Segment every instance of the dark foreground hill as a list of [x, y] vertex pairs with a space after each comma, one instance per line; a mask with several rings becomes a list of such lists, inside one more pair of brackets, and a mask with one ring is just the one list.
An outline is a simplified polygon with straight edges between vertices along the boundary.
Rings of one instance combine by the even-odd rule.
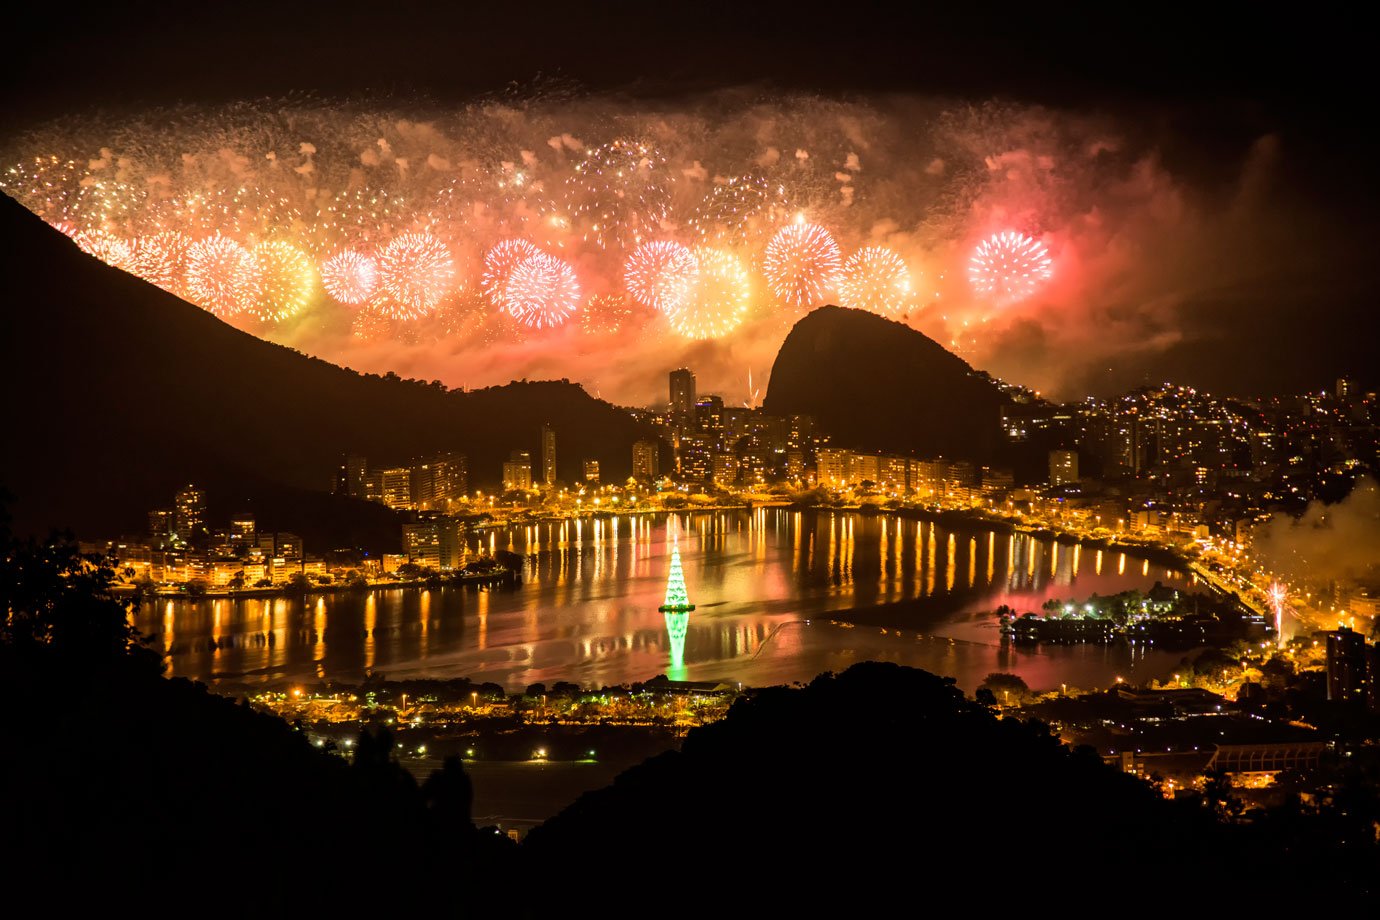
[[[885, 905], [964, 905], [959, 914], [1019, 913], [1034, 903], [1084, 905], [1080, 912], [1097, 912], [1114, 903], [1165, 906], [1217, 904], [1269, 877], [1270, 858], [1245, 829], [1217, 823], [1197, 804], [1165, 801], [1145, 784], [1104, 764], [1095, 753], [1064, 747], [1043, 725], [999, 718], [935, 675], [890, 664], [864, 663], [799, 689], [777, 688], [736, 703], [724, 721], [691, 731], [680, 752], [668, 752], [620, 775], [611, 787], [590, 793], [531, 833], [524, 845], [537, 870], [583, 880], [615, 866], [628, 917], [658, 889], [679, 916], [819, 916], [847, 907], [856, 916], [879, 915]], [[553, 908], [572, 891], [562, 887], [546, 905]]]
[[157, 654], [133, 644], [124, 603], [108, 590], [114, 572], [89, 565], [64, 540], [43, 545], [10, 539], [0, 506], [0, 645], [0, 819], [6, 838], [0, 881], [12, 903], [41, 903], [56, 914], [92, 915], [120, 903], [124, 912], [139, 915], [140, 904], [168, 903], [187, 916], [369, 915], [377, 911], [445, 907], [449, 916], [473, 914], [486, 892], [501, 892], [512, 849], [495, 832], [479, 832], [470, 820], [471, 786], [459, 760], [449, 761], [420, 785], [394, 760], [394, 742], [386, 730], [362, 736], [352, 763], [311, 745], [302, 731], [183, 679], [164, 679]]
[[797, 322], [785, 340], [774, 363], [764, 407], [773, 414], [809, 413], [838, 447], [987, 462], [996, 458], [999, 451], [1000, 411], [1009, 401], [991, 381], [975, 373], [969, 365], [920, 332], [868, 312], [829, 306], [815, 310]]
[[[249, 505], [269, 526], [300, 531], [317, 550], [382, 533], [396, 535], [396, 523], [384, 509], [327, 497], [342, 450], [366, 455], [373, 466], [401, 463], [445, 449], [464, 451], [469, 457], [472, 488], [499, 482], [502, 462], [513, 448], [538, 450], [541, 424], [550, 422], [557, 431], [561, 478], [576, 482], [583, 458], [598, 459], [606, 479], [626, 477], [631, 470], [631, 443], [648, 433], [624, 413], [567, 382], [516, 383], [465, 394], [415, 382], [355, 373], [244, 333], [176, 297], [84, 254], [69, 240], [7, 197], [0, 200], [0, 387], [5, 399], [5, 449], [0, 454], [0, 483], [17, 496], [13, 517], [19, 533], [67, 525], [90, 537], [142, 530], [148, 509], [168, 505], [175, 489], [192, 480], [210, 490], [213, 515]], [[332, 531], [340, 542], [322, 544]]]

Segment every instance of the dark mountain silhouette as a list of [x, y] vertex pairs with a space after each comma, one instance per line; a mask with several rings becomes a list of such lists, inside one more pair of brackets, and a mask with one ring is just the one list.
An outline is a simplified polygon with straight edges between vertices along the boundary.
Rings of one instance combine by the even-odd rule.
[[[1095, 849], [1142, 877], [1160, 877], [1182, 866], [1213, 865], [1215, 876], [1242, 886], [1270, 877], [1265, 848], [1242, 829], [1219, 824], [1197, 804], [1165, 801], [1143, 782], [1104, 764], [1094, 751], [1068, 749], [1041, 723], [1001, 719], [954, 688], [953, 681], [897, 665], [869, 662], [817, 678], [804, 689], [772, 688], [734, 704], [725, 720], [690, 731], [680, 751], [665, 753], [621, 774], [611, 786], [588, 794], [532, 832], [522, 846], [537, 877], [589, 878], [616, 866], [622, 917], [641, 913], [659, 889], [679, 916], [824, 916], [832, 907], [893, 905], [901, 898], [949, 897], [974, 907], [1044, 897], [1053, 885], [1083, 904], [1123, 897], [1131, 881], [1104, 857], [1074, 858]], [[1183, 887], [1134, 884], [1136, 904], [1178, 904]], [[695, 882], [696, 866], [710, 862], [733, 886]], [[1229, 885], [1206, 891], [1188, 879], [1196, 903], [1235, 896]], [[1010, 892], [990, 888], [1009, 862], [1014, 876]], [[555, 908], [571, 891], [554, 885], [543, 891]]]
[[774, 363], [764, 407], [771, 414], [809, 413], [837, 447], [986, 462], [999, 457], [1000, 411], [1010, 400], [990, 381], [927, 336], [904, 325], [864, 311], [828, 306], [815, 310], [797, 322], [785, 340]]
[[524, 382], [465, 393], [389, 376], [362, 375], [257, 338], [131, 275], [100, 263], [10, 199], [0, 196], [0, 349], [0, 385], [6, 395], [6, 448], [0, 456], [0, 483], [15, 494], [14, 516], [17, 533], [69, 526], [88, 537], [142, 532], [149, 508], [167, 506], [176, 488], [193, 481], [209, 490], [212, 520], [248, 506], [260, 516], [261, 527], [300, 531], [314, 550], [346, 545], [393, 545], [398, 538], [395, 514], [381, 507], [328, 495], [343, 450], [365, 455], [372, 466], [399, 464], [440, 451], [458, 450], [468, 454], [471, 488], [497, 485], [503, 461], [512, 449], [530, 449], [539, 472], [540, 426], [549, 421], [557, 429], [560, 478], [578, 482], [583, 458], [598, 459], [607, 481], [629, 475], [632, 442], [650, 433], [624, 413], [568, 382]]

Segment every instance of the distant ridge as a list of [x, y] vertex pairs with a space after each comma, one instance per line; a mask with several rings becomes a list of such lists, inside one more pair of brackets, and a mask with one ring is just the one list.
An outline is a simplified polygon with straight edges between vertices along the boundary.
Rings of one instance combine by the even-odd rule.
[[598, 459], [607, 482], [631, 473], [631, 444], [651, 431], [570, 382], [523, 382], [466, 393], [353, 372], [241, 332], [199, 308], [81, 252], [72, 242], [9, 198], [0, 195], [0, 381], [5, 397], [5, 448], [0, 453], [0, 485], [14, 494], [14, 527], [19, 534], [69, 526], [84, 538], [143, 532], [147, 509], [168, 505], [177, 487], [191, 480], [209, 489], [212, 520], [249, 506], [268, 527], [301, 531], [312, 550], [338, 545], [397, 544], [397, 516], [383, 507], [327, 495], [342, 450], [363, 454], [375, 466], [398, 464], [439, 451], [460, 450], [469, 456], [471, 489], [497, 484], [509, 450], [529, 449], [539, 466], [540, 426], [550, 421], [557, 431], [561, 479], [578, 482], [583, 458]]
[[764, 406], [771, 414], [812, 414], [820, 428], [831, 435], [833, 446], [985, 462], [996, 460], [1002, 452], [999, 435], [1001, 409], [1010, 402], [997, 386], [925, 335], [905, 325], [864, 311], [825, 305], [799, 320], [785, 339], [773, 367]]

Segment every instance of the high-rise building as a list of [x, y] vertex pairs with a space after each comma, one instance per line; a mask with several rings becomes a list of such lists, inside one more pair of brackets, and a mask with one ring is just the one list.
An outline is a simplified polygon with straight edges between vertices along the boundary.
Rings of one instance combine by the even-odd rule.
[[543, 425], [541, 434], [542, 456], [542, 476], [544, 485], [548, 488], [554, 487], [557, 477], [556, 444], [556, 431], [549, 425]]
[[716, 451], [711, 457], [711, 473], [714, 483], [721, 487], [727, 487], [736, 483], [738, 475], [738, 459], [736, 453], [725, 451]]
[[459, 453], [446, 453], [412, 467], [412, 503], [417, 510], [451, 511], [451, 503], [464, 499], [468, 487], [466, 455]]
[[379, 484], [381, 492], [380, 500], [387, 506], [397, 509], [409, 509], [413, 507], [412, 486], [412, 470], [408, 467], [386, 469], [381, 471]]
[[149, 532], [154, 541], [164, 540], [175, 534], [175, 509], [168, 508], [166, 509], [156, 509], [148, 513]]
[[1079, 461], [1078, 452], [1071, 450], [1054, 450], [1049, 452], [1049, 481], [1051, 486], [1060, 486], [1079, 482]]
[[590, 486], [597, 487], [600, 483], [600, 465], [598, 460], [590, 459], [583, 460], [583, 472], [585, 483]]
[[1350, 395], [1352, 387], [1350, 379], [1344, 378], [1338, 378], [1336, 382], [1335, 391], [1335, 395], [1338, 400], [1346, 400]]
[[[659, 471], [659, 442], [648, 440], [639, 440], [632, 445], [632, 465], [633, 477], [642, 482], [653, 482], [660, 478]], [[693, 389], [693, 375], [691, 379]]]
[[174, 532], [183, 543], [189, 542], [196, 536], [206, 532], [206, 511], [205, 506], [206, 498], [203, 490], [189, 484], [176, 494], [174, 509]]
[[510, 459], [503, 464], [503, 482], [505, 491], [532, 491], [532, 464], [530, 452], [526, 451], [516, 450], [510, 453]]
[[670, 411], [672, 428], [677, 431], [684, 431], [693, 426], [695, 421], [696, 392], [695, 375], [685, 367], [670, 372], [669, 379]]
[[724, 403], [722, 398], [716, 395], [706, 395], [698, 397], [695, 403], [695, 423], [697, 431], [711, 440], [715, 446], [719, 446], [722, 436]]
[[1366, 704], [1370, 695], [1370, 681], [1375, 677], [1370, 673], [1368, 649], [1363, 634], [1344, 627], [1326, 634], [1326, 679], [1327, 697], [1329, 701]]
[[342, 458], [336, 485], [337, 493], [360, 499], [367, 499], [367, 459], [361, 456], [346, 453]]
[[247, 512], [231, 517], [230, 536], [234, 542], [243, 542], [251, 540], [256, 530], [256, 521], [253, 514]]

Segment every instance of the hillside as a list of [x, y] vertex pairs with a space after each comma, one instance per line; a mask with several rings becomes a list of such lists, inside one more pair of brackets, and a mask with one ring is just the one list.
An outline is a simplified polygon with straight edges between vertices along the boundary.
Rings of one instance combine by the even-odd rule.
[[462, 394], [403, 380], [358, 374], [241, 332], [193, 305], [82, 253], [72, 242], [9, 199], [0, 196], [0, 273], [7, 281], [0, 303], [0, 383], [6, 395], [7, 448], [0, 457], [0, 483], [16, 496], [14, 519], [19, 533], [63, 525], [91, 537], [143, 531], [147, 509], [168, 504], [177, 487], [191, 480], [209, 489], [212, 518], [249, 506], [271, 527], [297, 530], [316, 547], [396, 538], [396, 521], [387, 509], [328, 496], [342, 451], [361, 453], [376, 467], [446, 450], [461, 450], [469, 456], [471, 489], [496, 484], [509, 451], [521, 447], [537, 453], [543, 422], [556, 427], [561, 478], [576, 482], [583, 458], [598, 459], [607, 481], [629, 475], [632, 443], [647, 432], [625, 414], [568, 382], [522, 382]]
[[1000, 410], [1008, 399], [989, 381], [975, 374], [969, 365], [920, 332], [868, 312], [829, 306], [815, 310], [797, 322], [783, 343], [773, 367], [764, 407], [773, 414], [805, 413], [813, 416], [821, 430], [830, 433], [834, 446], [985, 462], [998, 457]]
[[[668, 752], [624, 773], [610, 787], [590, 793], [531, 833], [523, 845], [539, 872], [582, 878], [616, 864], [627, 905], [662, 885], [682, 916], [722, 913], [723, 893], [717, 886], [691, 884], [684, 871], [666, 871], [680, 859], [713, 858], [747, 876], [727, 913], [736, 916], [822, 916], [828, 907], [894, 904], [896, 898], [955, 891], [987, 904], [983, 891], [1008, 862], [1032, 892], [1056, 884], [1084, 903], [1102, 903], [1128, 886], [1123, 872], [1086, 871], [1076, 855], [1095, 847], [1149, 877], [1210, 861], [1216, 871], [1245, 885], [1268, 876], [1244, 831], [1215, 824], [1203, 810], [1159, 798], [1149, 786], [1106, 765], [1090, 750], [1070, 750], [1040, 724], [1001, 718], [961, 694], [948, 679], [891, 664], [869, 662], [817, 678], [804, 688], [773, 688], [737, 702], [723, 721], [691, 730], [679, 752]], [[1160, 893], [1137, 890], [1141, 903], [1167, 904], [1182, 895], [1172, 887]]]

